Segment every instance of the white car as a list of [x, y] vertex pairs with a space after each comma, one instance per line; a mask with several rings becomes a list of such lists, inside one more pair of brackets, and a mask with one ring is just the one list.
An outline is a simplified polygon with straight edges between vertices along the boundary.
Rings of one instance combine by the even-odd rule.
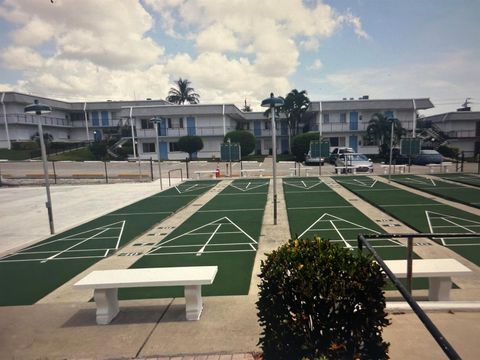
[[359, 153], [346, 153], [342, 154], [336, 159], [335, 164], [336, 167], [346, 167], [347, 172], [349, 167], [354, 167], [357, 172], [368, 172], [373, 173], [373, 165], [372, 161], [368, 157], [363, 154]]
[[[318, 166], [319, 162], [319, 157], [313, 157], [311, 156], [311, 152], [309, 151], [305, 158], [305, 165], [312, 165], [314, 164]], [[324, 164], [324, 159], [322, 156], [320, 159], [321, 166], [325, 165]]]

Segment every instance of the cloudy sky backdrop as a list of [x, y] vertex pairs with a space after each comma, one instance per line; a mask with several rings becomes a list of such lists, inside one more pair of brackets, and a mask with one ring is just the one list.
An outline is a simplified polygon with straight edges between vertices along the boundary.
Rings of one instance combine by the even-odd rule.
[[397, 98], [430, 97], [436, 106], [430, 113], [453, 111], [469, 96], [474, 109], [480, 110], [480, 21], [480, 1], [472, 0], [248, 0], [53, 0], [2, 0], [0, 4], [0, 91], [11, 90], [67, 100], [107, 100], [165, 98], [174, 81], [180, 77], [189, 79], [201, 97], [201, 103], [233, 103], [240, 107], [245, 99], [255, 109], [259, 110], [259, 102], [272, 91], [279, 95], [285, 95], [292, 89], [306, 90], [312, 100], [331, 100], [369, 95], [373, 98]]

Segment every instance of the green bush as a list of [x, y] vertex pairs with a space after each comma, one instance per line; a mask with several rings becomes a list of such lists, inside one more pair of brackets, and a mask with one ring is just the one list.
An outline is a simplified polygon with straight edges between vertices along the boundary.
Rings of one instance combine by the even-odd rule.
[[385, 277], [370, 255], [362, 254], [333, 244], [318, 237], [313, 240], [292, 240], [271, 253], [261, 265], [261, 278], [259, 299], [257, 303], [259, 322], [263, 329], [259, 342], [262, 348], [265, 360], [317, 359], [323, 357], [330, 359], [388, 359], [388, 343], [382, 341], [382, 328], [389, 324], [385, 311], [385, 300], [382, 288], [385, 284]]
[[238, 130], [232, 131], [227, 133], [224, 138], [225, 144], [229, 138], [232, 143], [239, 143], [241, 147], [241, 155], [242, 157], [246, 156], [250, 154], [255, 150], [256, 142], [254, 135], [248, 131], [244, 130]]
[[181, 151], [186, 152], [190, 155], [189, 156], [190, 161], [193, 153], [200, 151], [203, 147], [203, 142], [201, 137], [193, 135], [189, 135], [179, 138], [178, 143], [178, 149]]
[[13, 150], [35, 150], [40, 148], [39, 143], [35, 141], [15, 141], [11, 143], [12, 149]]
[[107, 144], [103, 141], [99, 142], [93, 142], [89, 147], [90, 152], [91, 152], [96, 160], [105, 160], [107, 156]]
[[319, 132], [309, 132], [311, 133], [306, 133], [295, 136], [292, 141], [291, 150], [292, 153], [295, 157], [297, 162], [303, 162], [305, 159], [305, 154], [309, 152], [310, 141], [315, 140], [319, 140]]
[[437, 150], [442, 156], [455, 159], [456, 158], [457, 158], [460, 151], [458, 148], [446, 146], [447, 145], [440, 145]]

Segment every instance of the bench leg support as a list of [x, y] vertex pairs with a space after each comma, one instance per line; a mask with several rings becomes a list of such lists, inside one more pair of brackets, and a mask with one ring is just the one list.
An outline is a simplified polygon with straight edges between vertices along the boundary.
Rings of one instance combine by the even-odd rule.
[[97, 307], [96, 316], [96, 320], [97, 324], [105, 325], [110, 323], [115, 317], [119, 313], [118, 296], [118, 289], [94, 289], [94, 299]]
[[429, 278], [429, 300], [434, 301], [449, 301], [450, 299], [449, 294], [450, 296], [450, 290], [452, 286], [452, 282], [450, 277], [442, 277], [438, 278]]
[[186, 312], [186, 320], [199, 320], [201, 314], [203, 309], [203, 305], [201, 293], [201, 285], [191, 285], [185, 286], [185, 290]]

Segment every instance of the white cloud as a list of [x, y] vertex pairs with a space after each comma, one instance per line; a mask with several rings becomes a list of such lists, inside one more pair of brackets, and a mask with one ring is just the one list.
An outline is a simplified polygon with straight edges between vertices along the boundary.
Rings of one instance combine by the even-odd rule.
[[321, 68], [322, 68], [323, 65], [320, 59], [316, 59], [308, 68], [310, 70], [317, 70]]
[[[371, 98], [396, 98], [429, 97], [436, 107], [424, 113], [429, 114], [449, 111], [454, 111], [461, 104], [460, 100], [478, 93], [478, 83], [480, 83], [480, 67], [476, 55], [469, 51], [459, 51], [453, 54], [445, 54], [433, 60], [429, 59], [428, 63], [416, 62], [389, 67], [366, 68], [334, 73], [326, 76], [325, 80], [318, 81], [329, 95], [329, 98], [339, 98], [369, 94]], [[458, 105], [441, 103], [452, 99], [459, 99]], [[319, 94], [315, 94], [319, 98], [327, 98]]]
[[[47, 1], [5, 0], [0, 6], [0, 17], [15, 24], [16, 28], [10, 35], [12, 43], [3, 50], [3, 62], [9, 69], [23, 69], [25, 79], [14, 84], [16, 90], [63, 98], [115, 99], [132, 98], [134, 91], [138, 98], [157, 98], [166, 96], [172, 82], [179, 77], [188, 78], [201, 96], [202, 102], [242, 102], [246, 96], [253, 106], [272, 91], [284, 95], [291, 89], [289, 78], [297, 71], [301, 48], [316, 52], [322, 41], [343, 26], [351, 26], [359, 36], [364, 36], [360, 20], [349, 13], [339, 14], [331, 6], [319, 1], [307, 5], [300, 0], [257, 1], [249, 0], [56, 0], [53, 4]], [[197, 53], [165, 53], [165, 48], [153, 39], [152, 35], [160, 31], [195, 48]], [[322, 62], [318, 59], [313, 65], [318, 69]]]

